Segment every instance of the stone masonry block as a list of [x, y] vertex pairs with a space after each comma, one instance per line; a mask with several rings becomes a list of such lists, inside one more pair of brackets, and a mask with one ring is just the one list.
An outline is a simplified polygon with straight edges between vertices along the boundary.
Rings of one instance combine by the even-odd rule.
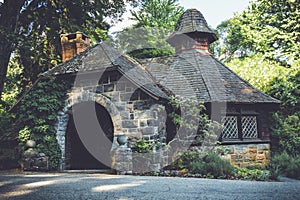
[[153, 135], [155, 131], [154, 127], [144, 127], [140, 129], [142, 130], [141, 131], [143, 135]]
[[129, 120], [129, 112], [127, 111], [121, 111], [120, 113], [121, 119], [125, 120], [123, 119], [128, 120]]
[[138, 121], [136, 120], [123, 120], [122, 123], [122, 127], [125, 128], [137, 128], [138, 127], [137, 123], [138, 125]]

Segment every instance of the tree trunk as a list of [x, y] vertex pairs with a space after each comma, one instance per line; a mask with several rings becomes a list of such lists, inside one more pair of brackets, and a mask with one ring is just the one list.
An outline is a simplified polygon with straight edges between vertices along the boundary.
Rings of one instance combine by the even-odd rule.
[[21, 10], [26, 0], [4, 0], [4, 1], [0, 6], [0, 101], [1, 101], [3, 89], [4, 89], [4, 85], [6, 78], [9, 60], [17, 40], [16, 41], [18, 31], [17, 30], [18, 21]]

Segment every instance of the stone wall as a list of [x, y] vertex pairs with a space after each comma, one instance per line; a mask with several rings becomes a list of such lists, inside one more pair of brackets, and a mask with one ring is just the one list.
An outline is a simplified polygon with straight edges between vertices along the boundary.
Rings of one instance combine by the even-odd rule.
[[62, 155], [60, 166], [60, 170], [61, 170], [65, 169], [66, 147], [66, 132], [68, 124], [69, 116], [68, 112], [67, 114], [68, 108], [67, 106], [66, 106], [63, 111], [59, 112], [57, 118], [57, 123], [55, 127], [57, 132], [56, 133], [56, 137], [58, 144], [59, 144]]
[[229, 161], [232, 165], [241, 167], [254, 166], [259, 166], [264, 168], [270, 161], [270, 144], [267, 143], [263, 144], [245, 144], [225, 145], [222, 147], [227, 148], [231, 151], [229, 153], [221, 157], [225, 158], [224, 159]]
[[128, 146], [129, 148], [133, 147], [136, 140], [143, 138], [149, 142], [156, 142], [162, 146], [164, 146], [166, 141], [166, 130], [165, 126], [167, 116], [165, 111], [164, 102], [159, 101], [147, 94], [137, 87], [130, 81], [124, 77], [120, 78], [120, 74], [116, 72], [107, 72], [109, 73], [104, 73], [99, 82], [95, 83], [92, 78], [87, 77], [82, 79], [69, 93], [69, 96], [66, 107], [58, 116], [58, 123], [56, 127], [57, 131], [57, 139], [63, 153], [61, 169], [65, 169], [65, 157], [68, 153], [65, 146], [66, 144], [66, 132], [69, 116], [68, 112], [72, 110], [72, 106], [87, 101], [93, 101], [100, 104], [107, 110], [111, 117], [114, 128], [114, 136], [112, 148], [112, 151], [119, 147], [117, 140], [118, 135], [125, 135], [128, 139]]

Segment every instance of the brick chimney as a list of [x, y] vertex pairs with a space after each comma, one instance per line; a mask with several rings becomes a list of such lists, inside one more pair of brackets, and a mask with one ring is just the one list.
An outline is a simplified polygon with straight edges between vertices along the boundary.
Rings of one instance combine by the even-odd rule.
[[65, 34], [61, 34], [61, 38], [62, 52], [62, 61], [64, 62], [70, 59], [81, 52], [82, 52], [89, 48], [90, 46], [90, 38], [81, 32], [75, 32], [77, 33]]

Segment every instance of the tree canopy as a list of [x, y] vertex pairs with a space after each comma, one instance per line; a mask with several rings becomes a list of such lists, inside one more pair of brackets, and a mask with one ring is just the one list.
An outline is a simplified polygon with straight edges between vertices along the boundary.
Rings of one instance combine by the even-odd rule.
[[274, 152], [281, 152], [285, 151], [290, 155], [299, 155], [300, 151], [299, 147], [300, 141], [300, 126], [299, 121], [300, 117], [299, 106], [299, 97], [300, 91], [299, 86], [300, 66], [300, 5], [298, 0], [257, 0], [252, 2], [248, 8], [241, 13], [236, 14], [233, 18], [223, 22], [217, 28], [218, 34], [223, 41], [216, 46], [215, 50], [218, 56], [233, 70], [256, 87], [281, 101], [281, 109], [273, 115], [273, 125], [272, 144]]
[[93, 41], [99, 41], [106, 38], [109, 25], [106, 21], [108, 17], [113, 20], [117, 20], [125, 10], [125, 0], [114, 0], [108, 1], [92, 0], [81, 0], [77, 1], [61, 0], [46, 0], [4, 0], [0, 5], [0, 34], [1, 38], [0, 45], [0, 98], [2, 93], [7, 73], [8, 66], [12, 53], [19, 65], [24, 67], [23, 77], [25, 82], [23, 85], [34, 82], [40, 72], [51, 68], [57, 64], [60, 60], [61, 49], [60, 44], [60, 33], [66, 33], [80, 31], [84, 32], [90, 36]]
[[123, 31], [116, 34], [115, 41], [116, 46], [122, 51], [131, 55], [136, 58], [155, 57], [160, 56], [169, 55], [173, 53], [173, 49], [166, 41], [167, 38], [175, 28], [177, 22], [184, 10], [180, 5], [179, 7], [178, 0], [148, 0], [144, 1], [139, 1], [134, 5], [138, 8], [131, 10], [132, 18], [136, 23], [131, 27], [128, 28]]
[[224, 45], [218, 49], [219, 55], [223, 54], [230, 57], [234, 54], [239, 54], [240, 56], [251, 55], [258, 53], [264, 54], [265, 58], [281, 63], [283, 65], [289, 66], [295, 60], [300, 59], [300, 4], [295, 0], [256, 0], [243, 12], [235, 15], [235, 17], [220, 24], [217, 28], [221, 37], [224, 41]]

